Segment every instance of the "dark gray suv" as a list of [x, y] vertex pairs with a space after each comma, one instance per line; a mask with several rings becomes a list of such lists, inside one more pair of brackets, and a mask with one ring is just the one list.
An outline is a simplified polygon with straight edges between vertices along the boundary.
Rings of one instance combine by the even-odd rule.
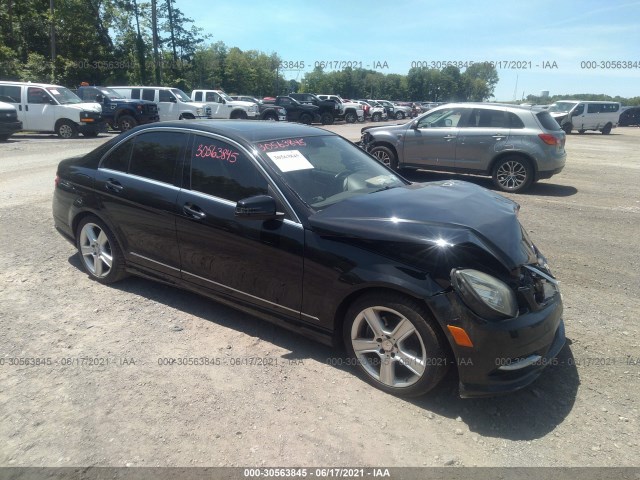
[[521, 192], [539, 179], [549, 178], [563, 169], [566, 158], [565, 144], [566, 136], [558, 124], [546, 110], [529, 107], [490, 103], [449, 103], [435, 108], [405, 124], [362, 128], [362, 146], [380, 161], [394, 169], [411, 168], [488, 175], [492, 176], [495, 186], [502, 191]]

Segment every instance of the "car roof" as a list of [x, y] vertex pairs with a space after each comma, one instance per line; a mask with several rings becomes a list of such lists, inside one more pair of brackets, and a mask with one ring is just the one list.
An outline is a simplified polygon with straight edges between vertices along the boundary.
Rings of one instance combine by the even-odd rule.
[[204, 120], [196, 120], [161, 122], [157, 122], [145, 125], [149, 128], [157, 127], [184, 128], [222, 135], [237, 140], [243, 140], [248, 143], [292, 137], [335, 135], [335, 134], [323, 129], [302, 124], [285, 122], [272, 122], [252, 120]]
[[17, 81], [0, 81], [0, 84], [5, 85], [28, 86], [38, 87], [43, 88], [68, 88], [61, 85], [54, 84], [40, 83], [27, 82]]

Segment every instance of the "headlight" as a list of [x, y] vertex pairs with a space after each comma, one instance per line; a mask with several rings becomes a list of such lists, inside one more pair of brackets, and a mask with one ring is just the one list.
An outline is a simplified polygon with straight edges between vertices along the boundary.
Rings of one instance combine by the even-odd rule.
[[503, 282], [492, 276], [476, 270], [470, 269], [456, 270], [454, 269], [451, 274], [452, 285], [461, 296], [466, 305], [478, 315], [483, 318], [492, 319], [512, 318], [517, 316], [518, 310], [517, 300], [515, 294], [511, 288]]

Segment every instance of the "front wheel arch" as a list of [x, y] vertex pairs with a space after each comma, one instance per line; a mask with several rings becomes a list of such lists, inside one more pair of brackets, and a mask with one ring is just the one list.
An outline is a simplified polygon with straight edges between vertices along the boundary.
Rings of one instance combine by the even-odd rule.
[[[412, 295], [407, 295], [392, 289], [369, 289], [354, 298], [345, 310], [341, 327], [339, 331], [342, 335], [343, 344], [347, 354], [354, 362], [361, 378], [377, 388], [390, 394], [411, 397], [422, 395], [436, 387], [444, 377], [450, 364], [451, 351], [449, 341], [441, 326], [426, 303]], [[382, 364], [378, 363], [379, 377], [374, 379], [368, 371], [375, 370], [376, 362], [370, 363], [362, 357], [363, 353], [368, 359], [370, 354], [377, 358], [379, 354], [361, 352], [356, 354], [351, 338], [355, 330], [372, 323], [362, 318], [363, 311], [371, 309], [387, 316], [389, 311], [392, 317], [402, 322], [409, 321], [413, 332], [409, 338], [416, 334], [418, 342], [414, 353], [410, 346], [407, 352], [402, 340], [391, 340], [397, 344], [396, 363], [397, 357], [403, 350], [410, 354], [409, 358], [418, 358], [422, 356], [425, 362], [422, 373], [409, 374], [410, 379], [401, 374], [399, 378], [406, 382], [410, 380], [408, 384], [390, 385], [383, 379]], [[363, 338], [368, 338], [372, 333], [370, 329], [367, 334], [365, 329]], [[394, 353], [387, 351], [387, 355], [394, 357]], [[398, 379], [397, 375], [391, 374], [392, 382], [394, 377]], [[441, 359], [442, 361], [425, 361], [427, 360]], [[391, 326], [389, 330], [394, 329], [392, 322]], [[394, 358], [388, 358], [392, 363]]]

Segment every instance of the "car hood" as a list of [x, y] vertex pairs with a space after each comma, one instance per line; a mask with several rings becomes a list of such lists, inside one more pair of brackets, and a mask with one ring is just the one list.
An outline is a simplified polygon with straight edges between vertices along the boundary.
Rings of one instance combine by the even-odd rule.
[[350, 198], [309, 216], [310, 227], [320, 235], [365, 240], [371, 244], [421, 244], [428, 248], [445, 248], [459, 246], [466, 248], [471, 245], [485, 251], [510, 271], [522, 265], [537, 262], [536, 250], [517, 218], [518, 204], [491, 191], [467, 182], [455, 181], [443, 181], [408, 185]]

